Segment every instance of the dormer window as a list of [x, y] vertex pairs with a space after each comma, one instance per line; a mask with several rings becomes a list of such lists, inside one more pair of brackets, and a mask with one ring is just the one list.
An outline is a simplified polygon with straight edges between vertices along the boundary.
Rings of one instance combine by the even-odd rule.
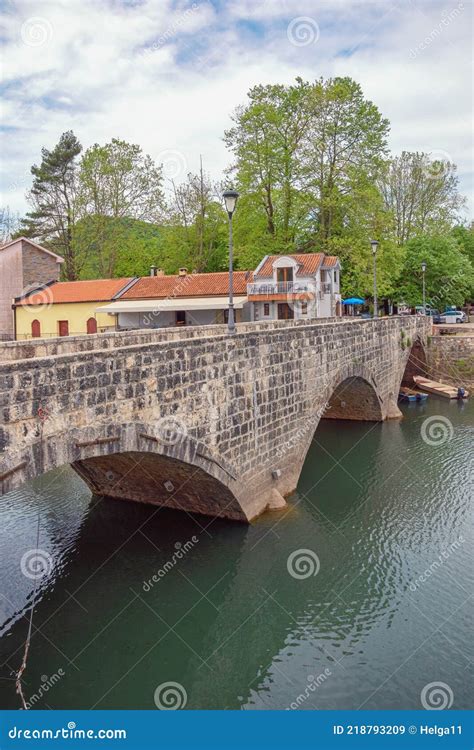
[[293, 282], [293, 267], [283, 267], [281, 268], [277, 268], [277, 283], [284, 282]]

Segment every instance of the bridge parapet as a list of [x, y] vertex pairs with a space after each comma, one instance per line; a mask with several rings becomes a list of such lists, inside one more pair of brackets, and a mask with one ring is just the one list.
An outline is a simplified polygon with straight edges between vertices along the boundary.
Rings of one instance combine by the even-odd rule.
[[[34, 344], [49, 354], [0, 363], [0, 486], [2, 494], [57, 466], [70, 462], [96, 493], [250, 521], [267, 507], [284, 506], [283, 498], [296, 488], [301, 468], [319, 419], [323, 416], [351, 419], [381, 420], [398, 415], [397, 392], [413, 342], [424, 344], [430, 327], [425, 317], [390, 318], [375, 320], [331, 320], [293, 323], [244, 324], [230, 337], [223, 326], [193, 328], [185, 331], [137, 331]], [[83, 351], [80, 346], [92, 338], [101, 348]], [[65, 352], [57, 347], [78, 345], [78, 351]]]

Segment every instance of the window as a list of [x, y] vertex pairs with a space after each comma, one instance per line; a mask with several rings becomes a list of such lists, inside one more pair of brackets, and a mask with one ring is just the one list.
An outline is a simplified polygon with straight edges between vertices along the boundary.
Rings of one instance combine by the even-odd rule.
[[37, 338], [41, 336], [41, 325], [39, 320], [36, 319], [32, 321], [31, 326], [31, 334], [33, 338]]
[[186, 324], [186, 315], [185, 311], [177, 311], [176, 314], [176, 325], [178, 326], [182, 326]]
[[301, 314], [303, 315], [307, 315], [307, 302], [302, 302], [301, 307]]
[[68, 336], [69, 334], [69, 324], [67, 320], [59, 320], [58, 323], [59, 336]]
[[264, 316], [269, 316], [270, 314], [270, 304], [268, 303], [264, 303], [263, 308], [264, 306], [264, 313], [263, 311]]
[[334, 274], [334, 282], [337, 283], [337, 272], [335, 269]]
[[97, 333], [97, 323], [96, 318], [92, 317], [87, 320], [87, 333], [89, 334], [93, 334]]
[[277, 282], [282, 283], [293, 282], [293, 269], [294, 268], [290, 267], [277, 268]]

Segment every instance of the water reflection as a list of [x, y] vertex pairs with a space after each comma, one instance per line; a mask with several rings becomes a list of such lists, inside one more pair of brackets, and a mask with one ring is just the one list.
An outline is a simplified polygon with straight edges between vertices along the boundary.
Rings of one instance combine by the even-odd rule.
[[[189, 708], [287, 708], [318, 674], [327, 678], [300, 704], [300, 708], [418, 708], [421, 688], [436, 678], [448, 683], [455, 693], [454, 708], [467, 708], [469, 641], [467, 637], [471, 567], [469, 560], [469, 505], [472, 489], [467, 453], [472, 439], [472, 405], [462, 407], [430, 399], [425, 407], [407, 408], [405, 421], [380, 424], [326, 422], [318, 429], [288, 515], [268, 515], [249, 527], [113, 500], [93, 502], [81, 481], [66, 468], [4, 498], [1, 513], [3, 602], [2, 677], [7, 679], [19, 663], [27, 625], [25, 617], [33, 586], [20, 572], [21, 554], [35, 545], [37, 516], [40, 507], [40, 545], [51, 554], [56, 565], [50, 577], [42, 581], [34, 620], [36, 632], [25, 676], [30, 695], [43, 678], [62, 668], [66, 674], [37, 706], [44, 708], [154, 708], [153, 693], [159, 684], [172, 680], [185, 686]], [[455, 425], [452, 441], [435, 449], [419, 438], [424, 419], [441, 413]], [[301, 548], [315, 551], [321, 564], [317, 575], [300, 580], [289, 575], [288, 556]], [[11, 680], [0, 680], [2, 707], [18, 707]], [[442, 555], [442, 561], [420, 585], [419, 578]]]

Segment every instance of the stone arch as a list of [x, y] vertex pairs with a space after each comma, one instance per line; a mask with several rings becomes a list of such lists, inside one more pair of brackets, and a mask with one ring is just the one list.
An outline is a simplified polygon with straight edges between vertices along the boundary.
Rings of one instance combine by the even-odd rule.
[[0, 476], [1, 495], [53, 469], [69, 463], [95, 494], [118, 499], [129, 500], [246, 522], [249, 518], [233, 468], [210, 453], [206, 446], [187, 435], [180, 435], [171, 441], [154, 426], [142, 423], [131, 423], [76, 429], [44, 437], [24, 450], [10, 453], [10, 468]]
[[339, 383], [333, 391], [328, 401], [322, 418], [331, 419], [363, 421], [383, 421], [383, 416], [381, 404], [374, 386], [367, 380], [359, 376], [349, 376]]
[[414, 385], [413, 376], [420, 376], [427, 377], [428, 373], [427, 357], [424, 345], [421, 339], [417, 337], [409, 350], [402, 375], [400, 385], [411, 387]]
[[376, 377], [365, 365], [354, 363], [339, 370], [326, 388], [323, 411], [319, 414], [320, 418], [363, 421], [382, 421], [385, 417], [383, 399], [379, 392]]

